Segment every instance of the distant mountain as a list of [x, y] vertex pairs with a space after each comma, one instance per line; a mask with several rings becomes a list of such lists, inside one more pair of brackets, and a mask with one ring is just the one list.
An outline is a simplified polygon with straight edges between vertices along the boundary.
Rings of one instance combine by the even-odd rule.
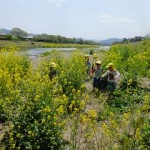
[[5, 35], [10, 34], [11, 30], [4, 29], [0, 29], [0, 33], [1, 35]]
[[101, 40], [100, 43], [102, 45], [106, 45], [107, 46], [111, 45], [116, 42], [120, 42], [124, 40], [123, 39], [115, 38], [108, 38], [110, 39]]
[[150, 39], [150, 34], [148, 34], [143, 37], [146, 38]]
[[[10, 34], [11, 30], [4, 29], [0, 29], [0, 35], [5, 35]], [[38, 34], [28, 33], [28, 37], [32, 38], [34, 36]]]
[[37, 35], [38, 34], [28, 33], [28, 37], [32, 38], [33, 37]]

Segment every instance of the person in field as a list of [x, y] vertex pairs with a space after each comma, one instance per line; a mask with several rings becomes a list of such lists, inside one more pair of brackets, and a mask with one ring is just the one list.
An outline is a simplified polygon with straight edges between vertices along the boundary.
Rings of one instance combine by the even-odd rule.
[[51, 62], [50, 64], [49, 73], [49, 79], [52, 80], [55, 76], [56, 78], [57, 72], [57, 64], [55, 62]]
[[93, 79], [93, 91], [96, 89], [100, 90], [101, 79], [100, 78], [102, 74], [101, 61], [97, 60], [99, 61], [96, 61], [96, 65], [93, 69], [94, 78]]
[[106, 68], [108, 69], [101, 77], [103, 78], [107, 77], [107, 88], [109, 92], [109, 96], [113, 96], [113, 92], [115, 91], [117, 84], [118, 79], [120, 75], [120, 74], [115, 68], [114, 64], [113, 63], [109, 63]]
[[98, 61], [98, 57], [96, 53], [93, 54], [92, 67], [92, 75], [94, 72], [94, 70], [96, 66], [96, 62]]
[[87, 75], [89, 75], [90, 77], [91, 71], [91, 67], [92, 67], [91, 63], [89, 59], [89, 55], [87, 53], [85, 56], [86, 71]]

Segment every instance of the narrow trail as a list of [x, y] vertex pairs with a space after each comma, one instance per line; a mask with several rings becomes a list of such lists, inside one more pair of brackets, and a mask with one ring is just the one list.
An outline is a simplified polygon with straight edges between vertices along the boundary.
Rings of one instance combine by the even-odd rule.
[[93, 87], [92, 83], [93, 79], [91, 79], [85, 82], [86, 88], [86, 93], [88, 93], [89, 97], [89, 103], [87, 104], [86, 105], [85, 111], [91, 110], [93, 109], [99, 112], [99, 111], [103, 109], [101, 104], [107, 101], [108, 98], [107, 93], [108, 92], [103, 92], [97, 91], [99, 92], [93, 92], [92, 89], [93, 91]]

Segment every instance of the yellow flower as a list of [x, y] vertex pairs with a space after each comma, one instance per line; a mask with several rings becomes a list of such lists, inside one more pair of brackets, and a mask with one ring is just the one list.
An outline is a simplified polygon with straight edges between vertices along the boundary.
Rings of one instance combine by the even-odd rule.
[[81, 86], [82, 89], [85, 89], [86, 87], [85, 83], [84, 85], [83, 83]]
[[84, 108], [85, 106], [85, 101], [81, 100], [80, 104], [80, 108]]
[[119, 148], [118, 144], [114, 144], [113, 146], [114, 150], [119, 150]]
[[42, 119], [42, 124], [45, 123], [45, 119]]
[[39, 95], [36, 95], [34, 99], [36, 101], [38, 101], [40, 97]]
[[15, 136], [18, 138], [20, 138], [21, 135], [19, 133]]
[[86, 124], [88, 121], [88, 119], [86, 115], [82, 115], [81, 113], [80, 117], [80, 121], [82, 124]]
[[13, 142], [14, 139], [12, 137], [8, 140], [11, 142]]
[[137, 127], [135, 137], [138, 138], [140, 138], [141, 133], [140, 135], [140, 129], [138, 128]]
[[72, 93], [75, 93], [76, 91], [76, 89], [72, 89]]
[[51, 110], [49, 106], [46, 106], [43, 110], [43, 112], [49, 113]]
[[88, 114], [91, 115], [89, 116], [95, 119], [97, 116], [97, 112], [95, 110], [91, 110], [89, 112], [88, 110]]
[[15, 144], [12, 144], [12, 149], [16, 148], [15, 147]]
[[72, 110], [72, 104], [69, 105], [69, 110]]
[[76, 94], [79, 95], [81, 94], [81, 91], [79, 90], [78, 89]]
[[75, 104], [75, 101], [71, 101], [71, 103], [74, 107]]
[[48, 115], [47, 118], [49, 121], [51, 119], [50, 115]]
[[59, 115], [60, 115], [64, 114], [65, 110], [64, 112], [64, 108], [62, 104], [58, 109], [57, 107], [57, 111]]
[[30, 136], [32, 133], [32, 131], [29, 130], [28, 133]]

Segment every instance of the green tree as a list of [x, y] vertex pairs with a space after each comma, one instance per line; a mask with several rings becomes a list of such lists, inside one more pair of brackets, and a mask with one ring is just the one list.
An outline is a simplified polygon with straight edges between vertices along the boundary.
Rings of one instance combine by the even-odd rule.
[[12, 40], [12, 35], [11, 34], [7, 34], [6, 37], [8, 40]]
[[28, 35], [27, 32], [18, 28], [13, 28], [10, 33], [11, 33], [11, 35], [21, 38], [23, 38], [27, 36]]

